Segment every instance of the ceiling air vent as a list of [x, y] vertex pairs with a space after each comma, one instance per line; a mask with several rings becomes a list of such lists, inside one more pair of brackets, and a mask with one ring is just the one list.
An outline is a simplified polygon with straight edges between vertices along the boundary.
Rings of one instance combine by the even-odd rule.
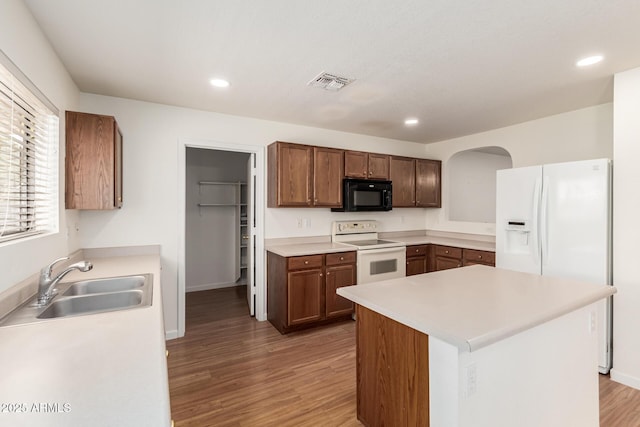
[[308, 83], [308, 86], [316, 87], [324, 89], [330, 91], [337, 91], [341, 89], [345, 86], [356, 80], [324, 72], [323, 72]]

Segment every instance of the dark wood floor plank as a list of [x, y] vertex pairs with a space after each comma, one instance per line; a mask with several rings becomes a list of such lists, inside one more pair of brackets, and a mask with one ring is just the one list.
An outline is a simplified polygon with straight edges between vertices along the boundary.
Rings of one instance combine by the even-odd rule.
[[[281, 336], [269, 322], [258, 322], [249, 316], [243, 287], [187, 293], [186, 336], [166, 343], [170, 353], [168, 361], [172, 416], [178, 427], [252, 427], [256, 426], [301, 427], [361, 426], [356, 419], [356, 376], [355, 323], [350, 321]], [[600, 376], [600, 427], [640, 427], [640, 392], [612, 381], [606, 376]]]

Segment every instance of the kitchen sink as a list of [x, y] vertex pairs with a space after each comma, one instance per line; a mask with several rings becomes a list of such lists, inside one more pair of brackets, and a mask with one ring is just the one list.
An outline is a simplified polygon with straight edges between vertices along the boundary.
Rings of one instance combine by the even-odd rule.
[[144, 287], [145, 283], [145, 275], [136, 275], [134, 276], [128, 276], [99, 279], [79, 281], [71, 284], [63, 294], [65, 296], [71, 296], [91, 294], [102, 293], [126, 291], [139, 289]]
[[35, 297], [0, 320], [0, 327], [44, 321], [77, 316], [147, 307], [152, 305], [153, 276], [149, 274], [140, 274], [135, 275], [95, 279], [66, 283], [57, 284], [57, 295], [44, 307], [37, 307]]
[[123, 291], [82, 296], [71, 298], [65, 298], [55, 301], [48, 305], [44, 311], [37, 316], [38, 319], [46, 319], [79, 315], [83, 314], [118, 310], [132, 307], [142, 305], [143, 297], [143, 292], [138, 290], [136, 291]]

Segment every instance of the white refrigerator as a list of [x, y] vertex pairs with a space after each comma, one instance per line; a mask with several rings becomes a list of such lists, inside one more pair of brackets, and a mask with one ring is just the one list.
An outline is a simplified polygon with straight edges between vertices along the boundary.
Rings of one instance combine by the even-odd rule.
[[[608, 159], [592, 160], [499, 170], [497, 174], [496, 207], [496, 267], [552, 276], [577, 279], [597, 284], [612, 285], [611, 234], [611, 165]], [[611, 366], [611, 312], [612, 302], [610, 298], [597, 304], [598, 308], [599, 371], [606, 374]]]

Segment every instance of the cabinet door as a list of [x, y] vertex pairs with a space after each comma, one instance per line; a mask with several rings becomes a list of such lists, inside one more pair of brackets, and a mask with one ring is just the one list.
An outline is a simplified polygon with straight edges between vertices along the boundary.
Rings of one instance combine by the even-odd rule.
[[313, 147], [304, 145], [280, 143], [277, 143], [277, 161], [275, 166], [277, 175], [277, 206], [287, 206], [291, 207], [298, 206], [312, 206], [312, 200], [313, 153]]
[[416, 159], [416, 206], [423, 207], [441, 207], [441, 162], [434, 160]]
[[424, 255], [423, 257], [407, 258], [406, 265], [406, 276], [409, 276], [426, 273], [427, 271], [427, 259]]
[[415, 206], [415, 160], [410, 158], [396, 157], [392, 156], [390, 160], [390, 178], [393, 186], [392, 203], [392, 207], [411, 207]]
[[368, 178], [373, 179], [389, 180], [389, 166], [390, 156], [386, 155], [370, 153], [368, 155]]
[[356, 285], [356, 268], [354, 264], [348, 264], [331, 267], [327, 267], [325, 280], [326, 290], [326, 317], [331, 317], [349, 314], [353, 312], [353, 303], [337, 294], [336, 291], [340, 287]]
[[341, 207], [343, 203], [342, 196], [342, 182], [344, 174], [344, 150], [319, 147], [314, 147], [314, 176], [313, 180], [314, 186], [313, 192], [314, 196], [313, 204], [316, 206], [335, 207]]
[[462, 262], [458, 259], [436, 256], [435, 259], [435, 270], [437, 271], [455, 268], [462, 267]]
[[121, 157], [121, 153], [115, 153], [117, 149], [121, 150], [122, 139], [120, 133], [115, 131], [117, 126], [114, 117], [76, 112], [66, 111], [66, 186], [65, 197], [67, 209], [91, 209], [96, 210], [113, 209], [122, 205], [117, 199], [121, 196], [121, 158], [116, 160], [116, 154]]
[[322, 269], [312, 269], [306, 270], [288, 272], [287, 291], [288, 325], [290, 326], [320, 320], [322, 316], [322, 300], [323, 278]]
[[368, 154], [364, 152], [350, 151], [345, 151], [345, 157], [344, 166], [345, 164], [344, 175], [346, 177], [355, 178], [359, 178], [364, 179], [368, 177], [368, 168], [367, 164]]

